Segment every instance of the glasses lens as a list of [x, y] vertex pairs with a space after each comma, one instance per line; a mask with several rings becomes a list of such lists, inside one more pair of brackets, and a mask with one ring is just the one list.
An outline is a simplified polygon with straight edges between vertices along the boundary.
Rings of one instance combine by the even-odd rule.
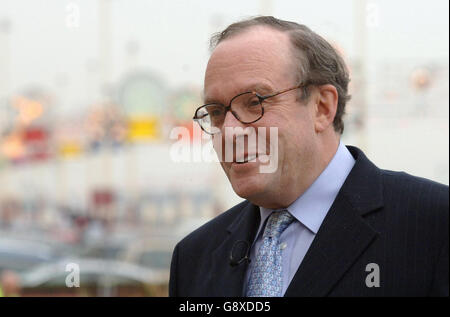
[[233, 99], [231, 105], [231, 109], [242, 123], [250, 123], [255, 121], [259, 119], [262, 115], [262, 106], [260, 100], [256, 94], [250, 92], [241, 95]]
[[[243, 123], [251, 123], [261, 118], [263, 113], [262, 105], [258, 96], [252, 92], [248, 92], [240, 95], [234, 98], [231, 103], [231, 109], [236, 119]], [[198, 109], [196, 115], [197, 121], [206, 132], [212, 134], [218, 133], [222, 129], [226, 113], [225, 107], [220, 104], [209, 104]]]
[[212, 104], [204, 106], [198, 110], [196, 115], [199, 123], [204, 130], [209, 133], [213, 134], [218, 132], [222, 126], [225, 118], [225, 106], [218, 104]]

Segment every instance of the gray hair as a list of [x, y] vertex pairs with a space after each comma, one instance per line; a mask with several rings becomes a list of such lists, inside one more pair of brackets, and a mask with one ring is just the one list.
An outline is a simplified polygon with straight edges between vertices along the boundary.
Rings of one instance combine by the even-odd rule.
[[283, 32], [288, 32], [294, 51], [294, 55], [297, 59], [299, 63], [298, 76], [298, 80], [307, 85], [321, 85], [330, 84], [334, 86], [338, 93], [338, 102], [336, 114], [333, 123], [335, 131], [342, 134], [344, 130], [343, 116], [345, 112], [345, 106], [350, 97], [348, 94], [348, 85], [350, 81], [348, 70], [343, 59], [335, 49], [323, 38], [304, 25], [293, 22], [281, 20], [270, 16], [259, 16], [230, 24], [224, 31], [214, 34], [210, 41], [210, 47], [211, 51], [222, 41], [240, 33], [254, 26], [267, 26]]

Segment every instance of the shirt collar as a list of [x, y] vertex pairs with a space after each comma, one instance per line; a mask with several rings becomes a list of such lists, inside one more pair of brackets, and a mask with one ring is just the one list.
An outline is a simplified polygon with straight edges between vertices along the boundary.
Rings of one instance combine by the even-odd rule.
[[[339, 191], [355, 163], [354, 158], [342, 142], [340, 142], [336, 153], [328, 165], [319, 176], [307, 190], [290, 205], [286, 208], [295, 218], [316, 235], [324, 219], [335, 199]], [[260, 208], [261, 221], [259, 231], [267, 218], [275, 209]]]

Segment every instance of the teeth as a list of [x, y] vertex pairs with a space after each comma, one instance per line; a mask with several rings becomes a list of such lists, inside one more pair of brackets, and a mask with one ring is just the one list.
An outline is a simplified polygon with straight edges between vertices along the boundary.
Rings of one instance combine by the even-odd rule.
[[254, 161], [257, 157], [257, 155], [255, 154], [253, 155], [249, 155], [246, 159], [242, 158], [237, 159], [236, 162], [237, 163], [241, 164], [246, 163], [252, 161]]
[[251, 161], [255, 160], [257, 156], [255, 155], [251, 155], [253, 156], [248, 156], [247, 159], [247, 161]]

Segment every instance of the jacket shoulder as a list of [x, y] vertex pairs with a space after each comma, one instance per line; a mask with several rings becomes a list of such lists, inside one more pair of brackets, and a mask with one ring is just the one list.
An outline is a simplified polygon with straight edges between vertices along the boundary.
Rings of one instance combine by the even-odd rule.
[[387, 170], [381, 170], [383, 181], [385, 203], [394, 203], [403, 206], [407, 206], [406, 210], [415, 210], [422, 214], [426, 213], [430, 217], [438, 217], [448, 223], [449, 209], [449, 186], [424, 178], [411, 175], [407, 173]]
[[401, 172], [386, 170], [381, 170], [384, 185], [388, 191], [391, 190], [404, 191], [411, 194], [420, 194], [423, 196], [428, 196], [430, 195], [437, 196], [439, 202], [446, 202], [448, 207], [449, 195], [449, 186], [421, 177], [411, 175], [405, 172]]

